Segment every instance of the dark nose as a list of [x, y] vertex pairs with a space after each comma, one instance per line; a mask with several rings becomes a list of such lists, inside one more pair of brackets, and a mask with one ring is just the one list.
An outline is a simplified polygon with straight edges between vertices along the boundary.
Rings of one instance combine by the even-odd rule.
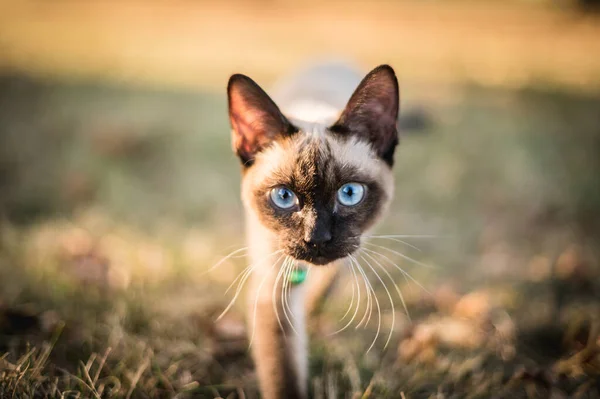
[[331, 240], [332, 237], [329, 229], [315, 229], [306, 233], [304, 239], [307, 244], [314, 245], [318, 245], [323, 244]]
[[318, 215], [315, 213], [308, 218], [305, 228], [304, 240], [307, 244], [312, 245], [318, 245], [326, 243], [332, 239], [331, 228], [331, 221], [328, 215]]

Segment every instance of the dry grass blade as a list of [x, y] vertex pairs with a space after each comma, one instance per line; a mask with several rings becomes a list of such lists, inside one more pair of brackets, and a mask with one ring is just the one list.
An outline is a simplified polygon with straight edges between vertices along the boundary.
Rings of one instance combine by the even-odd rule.
[[130, 399], [139, 382], [142, 375], [151, 362], [150, 356], [148, 351], [148, 353], [136, 371], [131, 381], [130, 387], [126, 396], [126, 399]]
[[94, 385], [97, 383], [100, 376], [101, 372], [112, 349], [111, 347], [108, 347], [105, 352], [104, 356], [101, 359], [93, 379], [93, 383]]
[[91, 391], [89, 392], [95, 396], [93, 397], [100, 399], [101, 397], [100, 393], [97, 390], [91, 377], [89, 372], [92, 364], [95, 359], [96, 355], [92, 354], [90, 358], [86, 364], [80, 361], [80, 369], [83, 374], [84, 379], [80, 379], [81, 382], [85, 384], [85, 386]]

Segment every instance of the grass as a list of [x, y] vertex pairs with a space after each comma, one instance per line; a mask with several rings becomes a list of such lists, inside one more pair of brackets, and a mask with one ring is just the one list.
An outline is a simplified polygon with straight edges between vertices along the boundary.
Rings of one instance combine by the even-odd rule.
[[[205, 272], [224, 255], [244, 244], [237, 161], [230, 152], [224, 97], [210, 93], [145, 90], [87, 84], [44, 83], [13, 76], [0, 81], [0, 210], [3, 216], [0, 237], [0, 397], [234, 398], [256, 397], [256, 384], [248, 351], [241, 305], [216, 324], [215, 319], [231, 297], [223, 292], [245, 265], [245, 258], [233, 258], [214, 272]], [[389, 398], [600, 397], [598, 232], [598, 133], [600, 100], [594, 97], [528, 90], [513, 91], [416, 85], [405, 85], [405, 113], [423, 112], [428, 122], [422, 130], [405, 132], [396, 164], [397, 195], [380, 233], [433, 234], [438, 238], [411, 241], [421, 252], [392, 241], [379, 243], [435, 266], [432, 270], [401, 263], [430, 293], [389, 270], [405, 296], [413, 323], [396, 307], [396, 324], [391, 326], [391, 311], [383, 287], [376, 286], [383, 308], [383, 332], [395, 328], [389, 347], [381, 336], [371, 351], [366, 352], [377, 330], [376, 317], [364, 327], [329, 337], [338, 327], [351, 297], [350, 279], [342, 280], [323, 313], [311, 323], [311, 389], [314, 397]]]

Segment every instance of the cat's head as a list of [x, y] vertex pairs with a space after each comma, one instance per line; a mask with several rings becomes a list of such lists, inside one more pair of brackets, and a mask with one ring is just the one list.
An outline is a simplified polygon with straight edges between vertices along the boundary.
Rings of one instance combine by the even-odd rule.
[[242, 162], [242, 197], [246, 208], [279, 242], [279, 248], [293, 258], [317, 265], [322, 265], [347, 256], [358, 249], [361, 236], [379, 219], [389, 203], [393, 192], [392, 168], [394, 151], [398, 142], [397, 121], [399, 109], [399, 92], [397, 79], [391, 66], [382, 65], [369, 73], [358, 86], [336, 123], [331, 126], [307, 125], [292, 122], [281, 113], [278, 107], [254, 81], [243, 75], [232, 75], [228, 85], [229, 113], [232, 130], [233, 149]]

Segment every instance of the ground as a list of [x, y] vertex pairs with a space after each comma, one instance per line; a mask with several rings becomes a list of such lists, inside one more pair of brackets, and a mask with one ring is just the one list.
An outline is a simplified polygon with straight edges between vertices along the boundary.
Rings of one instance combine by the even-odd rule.
[[[254, 397], [256, 390], [241, 306], [236, 305], [224, 319], [214, 322], [234, 294], [225, 290], [245, 265], [245, 257], [236, 255], [209, 273], [208, 269], [243, 244], [238, 163], [230, 152], [223, 97], [215, 94], [116, 88], [104, 85], [46, 83], [13, 76], [2, 81], [2, 226], [0, 258], [0, 392], [2, 397]], [[350, 319], [340, 320], [352, 299], [352, 279], [343, 278], [321, 315], [311, 323], [311, 389], [315, 397], [463, 398], [468, 397], [600, 397], [598, 262], [597, 243], [599, 194], [596, 181], [600, 99], [554, 92], [490, 90], [476, 87], [448, 88], [417, 86], [407, 88], [418, 93], [403, 109], [407, 118], [419, 115], [416, 129], [405, 129], [396, 162], [396, 197], [389, 215], [378, 234], [428, 235], [404, 239], [418, 249], [393, 240], [373, 237], [371, 247], [411, 274], [409, 279], [379, 256], [406, 299], [410, 322], [389, 280], [385, 280], [396, 305], [392, 312], [385, 289], [374, 274], [369, 275], [381, 304], [381, 333], [368, 353], [379, 323], [376, 310], [367, 324], [330, 336]], [[392, 324], [392, 313], [396, 316], [390, 343], [384, 348]], [[398, 252], [411, 257], [428, 268], [403, 259]], [[364, 292], [359, 319], [366, 306]]]

